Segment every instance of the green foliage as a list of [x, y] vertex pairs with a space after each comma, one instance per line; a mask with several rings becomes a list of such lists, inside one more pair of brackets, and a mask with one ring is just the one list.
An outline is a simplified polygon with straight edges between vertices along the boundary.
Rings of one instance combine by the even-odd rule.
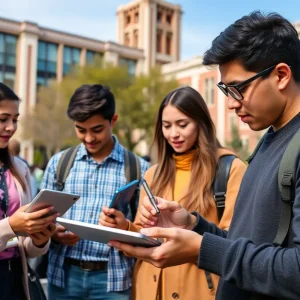
[[231, 134], [232, 138], [230, 144], [231, 147], [236, 151], [240, 151], [243, 147], [243, 145], [239, 135], [238, 127], [236, 125], [232, 124], [231, 129]]
[[24, 138], [32, 140], [36, 146], [40, 146], [44, 145], [46, 148], [48, 158], [54, 153], [58, 151], [65, 142], [67, 140], [74, 138], [74, 132], [72, 122], [67, 118], [66, 113], [67, 102], [63, 98], [58, 85], [52, 84], [48, 87], [40, 87], [37, 98], [37, 104], [26, 118], [21, 120], [24, 124], [22, 134]]
[[34, 152], [34, 165], [38, 166], [42, 164], [43, 164], [44, 160], [43, 162], [43, 156], [40, 150], [39, 149], [35, 149]]
[[117, 112], [119, 116], [119, 120], [116, 127], [117, 136], [128, 149], [133, 150], [140, 140], [146, 140], [148, 144], [152, 142], [156, 113], [163, 99], [171, 90], [175, 89], [178, 85], [177, 81], [173, 80], [165, 80], [158, 67], [151, 70], [148, 75], [143, 75], [133, 78], [132, 83], [125, 89], [121, 89], [116, 97], [117, 105]]
[[240, 138], [238, 127], [234, 124], [232, 124], [231, 129], [231, 141], [226, 143], [227, 147], [232, 148], [242, 160], [246, 160], [249, 156], [249, 149], [243, 146], [242, 140]]
[[122, 144], [130, 150], [134, 150], [137, 144], [142, 140], [151, 141], [153, 137], [153, 128], [156, 113], [161, 102], [168, 92], [176, 88], [178, 84], [176, 80], [166, 80], [161, 73], [160, 68], [154, 68], [148, 75], [142, 74], [135, 77], [129, 75], [126, 66], [114, 66], [97, 59], [94, 65], [88, 65], [81, 67], [74, 68], [72, 72], [64, 78], [61, 83], [52, 82], [48, 87], [40, 87], [38, 93], [36, 106], [23, 122], [26, 129], [23, 133], [23, 138], [32, 139], [35, 145], [44, 145], [47, 150], [47, 155], [49, 156], [63, 148], [78, 143], [72, 122], [67, 117], [66, 112], [69, 101], [72, 95], [77, 88], [83, 84], [99, 84], [109, 86], [115, 96], [116, 102], [116, 109], [119, 116], [115, 132]]

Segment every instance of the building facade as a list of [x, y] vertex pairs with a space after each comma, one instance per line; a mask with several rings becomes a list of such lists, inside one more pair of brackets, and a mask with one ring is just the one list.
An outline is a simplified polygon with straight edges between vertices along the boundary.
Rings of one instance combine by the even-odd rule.
[[[20, 104], [20, 114], [24, 118], [36, 103], [37, 89], [40, 85], [47, 85], [51, 79], [60, 82], [67, 73], [71, 70], [72, 66], [85, 64], [93, 61], [96, 55], [102, 56], [104, 60], [114, 64], [127, 64], [129, 72], [133, 75], [144, 71], [144, 65], [145, 59], [143, 50], [111, 42], [101, 41], [42, 27], [34, 23], [28, 22], [19, 22], [7, 19], [0, 18], [0, 81], [13, 88], [18, 95], [22, 100]], [[33, 159], [33, 146], [31, 141], [22, 141], [21, 146], [21, 153], [31, 164]]]
[[[251, 153], [263, 133], [251, 131], [247, 124], [242, 123], [235, 114], [227, 109], [226, 98], [216, 85], [220, 80], [219, 70], [203, 66], [201, 56], [182, 61], [180, 60], [181, 28], [181, 22], [182, 10], [180, 5], [175, 5], [163, 0], [134, 0], [117, 8], [117, 43], [93, 39], [43, 27], [35, 23], [25, 21], [21, 22], [0, 18], [0, 80], [14, 89], [22, 100], [20, 107], [21, 114], [24, 118], [36, 103], [37, 88], [41, 85], [47, 85], [50, 80], [61, 81], [74, 65], [83, 65], [93, 62], [95, 56], [101, 56], [106, 61], [116, 64], [127, 64], [129, 72], [132, 75], [143, 72], [147, 73], [152, 66], [161, 65], [164, 76], [176, 78], [181, 85], [188, 85], [200, 92], [207, 104], [216, 127], [218, 140], [224, 145], [232, 139], [232, 126], [236, 127], [243, 144]], [[21, 153], [31, 164], [33, 159], [33, 145], [31, 141], [22, 141]], [[144, 142], [140, 153], [147, 152], [147, 147]], [[295, 24], [295, 28], [300, 32], [300, 22]]]
[[179, 61], [180, 57], [181, 29], [181, 17], [182, 13], [181, 6], [173, 4], [160, 0], [136, 0], [121, 6], [117, 9], [117, 42], [123, 45], [143, 49], [145, 57], [144, 71], [147, 72], [152, 66]]

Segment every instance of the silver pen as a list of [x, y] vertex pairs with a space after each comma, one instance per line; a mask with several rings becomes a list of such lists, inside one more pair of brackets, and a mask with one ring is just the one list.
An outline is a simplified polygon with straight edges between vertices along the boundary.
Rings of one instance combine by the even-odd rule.
[[158, 208], [154, 197], [145, 179], [142, 179], [142, 184], [148, 197], [149, 197], [149, 199], [155, 210], [158, 216], [160, 214], [160, 210]]

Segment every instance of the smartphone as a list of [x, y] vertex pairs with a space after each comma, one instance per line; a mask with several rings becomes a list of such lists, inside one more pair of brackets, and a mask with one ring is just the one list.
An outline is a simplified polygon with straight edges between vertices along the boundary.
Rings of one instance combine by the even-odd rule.
[[128, 205], [129, 205], [131, 201], [135, 191], [138, 187], [140, 181], [139, 180], [135, 180], [127, 184], [115, 192], [114, 196], [109, 206], [109, 208], [114, 208], [120, 211], [126, 216], [128, 211]]

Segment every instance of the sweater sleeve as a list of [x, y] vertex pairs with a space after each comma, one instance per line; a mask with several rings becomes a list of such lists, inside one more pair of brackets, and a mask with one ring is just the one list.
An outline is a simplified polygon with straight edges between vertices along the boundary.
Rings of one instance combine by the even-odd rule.
[[[39, 256], [44, 254], [48, 251], [50, 243], [50, 238], [43, 248], [38, 247], [35, 245], [30, 237], [27, 237], [23, 239], [23, 243], [24, 249], [26, 253], [26, 256], [30, 258]], [[29, 199], [32, 199], [32, 188], [30, 178], [30, 172], [28, 167], [26, 167], [26, 173], [25, 177], [26, 181], [26, 185], [28, 189], [27, 195], [28, 194], [29, 195]]]
[[49, 248], [50, 242], [50, 238], [48, 241], [45, 245], [45, 246], [41, 248], [36, 246], [30, 237], [26, 237], [23, 243], [26, 254], [27, 257], [31, 258], [43, 255], [44, 254], [46, 254]]
[[300, 261], [300, 169], [298, 164], [296, 175], [296, 194], [292, 214], [293, 216], [290, 229], [292, 238], [292, 246], [288, 248], [276, 246], [267, 243], [259, 245], [255, 245], [251, 240], [244, 238], [240, 238], [236, 240], [230, 240], [208, 233], [204, 234], [200, 250], [198, 266], [208, 271], [219, 275], [227, 282], [234, 283], [240, 288], [251, 292], [263, 294], [279, 298], [292, 299], [300, 299], [300, 293], [299, 276]]
[[1, 220], [0, 221], [0, 229], [1, 233], [0, 238], [0, 252], [4, 251], [6, 247], [9, 240], [10, 239], [16, 236], [11, 227], [9, 223], [9, 218], [5, 218]]
[[226, 238], [228, 228], [229, 228], [232, 217], [237, 196], [242, 179], [246, 169], [246, 165], [239, 159], [234, 159], [230, 172], [227, 187], [225, 206], [224, 212], [221, 220], [219, 226], [213, 223], [209, 222], [204, 218], [196, 212], [191, 213], [197, 217], [197, 221], [195, 226], [193, 230], [194, 231], [202, 235], [207, 232], [221, 237]]
[[220, 229], [215, 223], [209, 222], [204, 218], [197, 212], [192, 212], [193, 215], [196, 216], [197, 219], [195, 227], [194, 226], [193, 231], [201, 235], [202, 235], [207, 232], [221, 237], [226, 238], [227, 234], [227, 231], [225, 230]]

